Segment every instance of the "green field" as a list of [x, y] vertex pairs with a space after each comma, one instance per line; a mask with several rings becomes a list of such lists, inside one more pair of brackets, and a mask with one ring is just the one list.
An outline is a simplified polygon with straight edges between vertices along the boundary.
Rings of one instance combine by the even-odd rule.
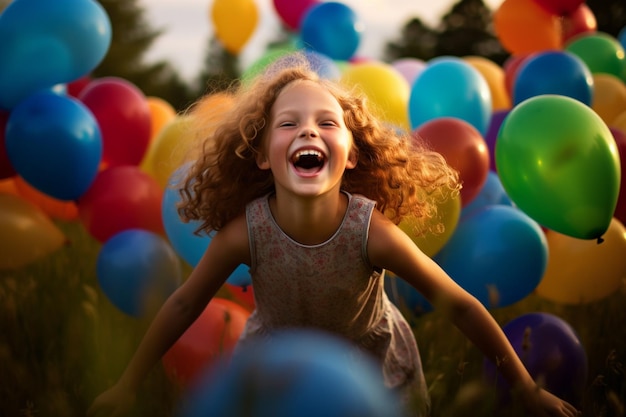
[[[17, 271], [0, 271], [0, 326], [2, 330], [0, 341], [0, 417], [32, 416], [43, 417], [82, 416], [94, 397], [118, 377], [140, 339], [148, 323], [128, 316], [117, 310], [99, 290], [96, 275], [96, 261], [100, 245], [89, 236], [78, 222], [58, 223], [69, 240], [65, 247]], [[543, 312], [555, 314], [570, 324], [577, 331], [588, 356], [589, 376], [582, 404], [585, 416], [623, 416], [626, 399], [626, 291], [623, 290], [602, 301], [580, 306], [559, 305], [531, 296], [511, 306], [491, 311], [501, 324], [524, 313]], [[494, 387], [482, 382], [482, 357], [463, 335], [436, 313], [410, 317], [419, 344], [432, 399], [434, 416], [524, 416], [523, 412], [516, 408], [494, 411]], [[172, 416], [180, 391], [166, 376], [162, 368], [156, 367], [142, 388], [133, 416]]]

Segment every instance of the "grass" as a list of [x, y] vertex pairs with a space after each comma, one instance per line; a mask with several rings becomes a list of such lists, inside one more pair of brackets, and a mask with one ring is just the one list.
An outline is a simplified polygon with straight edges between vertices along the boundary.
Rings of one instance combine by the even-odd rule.
[[[17, 271], [0, 271], [0, 326], [2, 333], [0, 340], [0, 417], [38, 416], [63, 417], [84, 416], [87, 408], [95, 396], [115, 381], [122, 371], [148, 325], [148, 321], [129, 317], [115, 308], [99, 290], [95, 266], [100, 245], [87, 234], [78, 222], [58, 223], [70, 241], [65, 247]], [[559, 305], [531, 296], [511, 306], [491, 311], [502, 324], [524, 313], [540, 311], [557, 315], [570, 324], [578, 333], [589, 359], [589, 375], [582, 404], [584, 416], [603, 417], [623, 416], [626, 397], [625, 365], [626, 361], [626, 291], [621, 291], [606, 299], [592, 304], [576, 306]], [[426, 376], [432, 398], [433, 416], [523, 416], [519, 408], [496, 411], [494, 407], [494, 387], [482, 383], [482, 357], [463, 335], [435, 312], [410, 317], [420, 348]], [[142, 387], [133, 416], [172, 416], [181, 390], [169, 380], [161, 367], [156, 367]]]

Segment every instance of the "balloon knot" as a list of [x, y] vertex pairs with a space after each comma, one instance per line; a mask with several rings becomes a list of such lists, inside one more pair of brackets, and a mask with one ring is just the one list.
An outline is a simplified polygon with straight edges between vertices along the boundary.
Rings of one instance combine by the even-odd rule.
[[243, 293], [247, 292], [248, 288], [248, 286], [246, 285], [242, 285], [241, 288], [242, 288], [242, 292], [245, 292]]
[[597, 240], [597, 244], [600, 244], [604, 242], [604, 239], [602, 237], [598, 237]]

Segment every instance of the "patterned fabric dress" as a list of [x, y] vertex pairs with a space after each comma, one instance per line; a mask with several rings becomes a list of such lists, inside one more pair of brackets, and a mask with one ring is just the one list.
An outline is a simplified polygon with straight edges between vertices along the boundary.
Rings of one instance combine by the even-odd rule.
[[315, 245], [303, 245], [293, 240], [282, 231], [271, 214], [268, 195], [251, 202], [246, 209], [251, 255], [250, 271], [256, 304], [256, 309], [250, 317], [239, 342], [240, 346], [257, 336], [262, 336], [280, 328], [315, 328], [341, 335], [376, 357], [381, 364], [385, 385], [400, 392], [406, 399], [427, 405], [428, 397], [418, 350], [412, 330], [397, 308], [390, 302], [384, 291], [384, 271], [376, 270], [369, 262], [367, 254], [367, 242], [371, 215], [376, 203], [364, 197], [345, 193], [349, 199], [348, 208], [341, 225], [328, 241]]

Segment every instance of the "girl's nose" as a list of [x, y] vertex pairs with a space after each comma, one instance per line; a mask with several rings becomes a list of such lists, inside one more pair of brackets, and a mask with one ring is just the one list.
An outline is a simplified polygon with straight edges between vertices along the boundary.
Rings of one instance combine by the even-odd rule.
[[310, 127], [303, 127], [300, 131], [298, 136], [302, 138], [310, 138], [317, 137], [317, 131], [314, 129]]

